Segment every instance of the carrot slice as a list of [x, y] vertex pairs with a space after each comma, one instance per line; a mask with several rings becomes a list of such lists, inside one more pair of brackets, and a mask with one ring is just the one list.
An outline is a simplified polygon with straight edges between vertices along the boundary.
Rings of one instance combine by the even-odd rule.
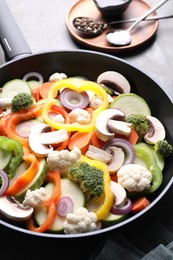
[[32, 94], [36, 102], [39, 100], [40, 96], [40, 91], [39, 86], [35, 86], [32, 90]]
[[150, 201], [144, 196], [141, 197], [137, 199], [133, 202], [132, 210], [130, 210], [134, 213], [137, 213], [141, 211], [145, 208], [150, 204]]
[[104, 144], [105, 142], [99, 139], [94, 131], [93, 133], [92, 131], [91, 140], [91, 144], [98, 148], [101, 148]]
[[82, 151], [80, 152], [84, 155], [88, 149], [88, 148], [91, 143], [91, 132], [75, 132], [71, 137], [69, 141], [68, 146], [69, 150], [73, 150], [75, 148], [73, 147], [77, 147]]
[[136, 131], [132, 128], [130, 134], [127, 136], [120, 134], [116, 134], [115, 137], [117, 138], [121, 138], [125, 139], [131, 143], [133, 145], [137, 143], [139, 136]]
[[52, 144], [52, 147], [54, 147], [54, 149], [60, 151], [65, 149], [66, 148], [67, 148], [70, 138], [71, 134], [71, 132], [68, 132], [68, 137], [64, 142], [57, 144]]
[[42, 99], [43, 97], [43, 99], [48, 97], [48, 93], [50, 88], [52, 84], [51, 82], [47, 82], [43, 83], [40, 87], [40, 95]]
[[92, 118], [93, 109], [89, 107], [86, 107], [85, 109], [90, 115]]
[[132, 145], [136, 144], [138, 140], [139, 136], [137, 132], [132, 128], [130, 133], [127, 139]]
[[6, 130], [5, 126], [6, 118], [1, 118], [0, 121], [0, 136], [6, 136]]

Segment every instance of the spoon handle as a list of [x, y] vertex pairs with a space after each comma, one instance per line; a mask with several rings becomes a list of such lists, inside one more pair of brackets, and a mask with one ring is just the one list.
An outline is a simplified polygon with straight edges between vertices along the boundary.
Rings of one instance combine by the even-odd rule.
[[135, 21], [128, 29], [128, 31], [131, 31], [137, 24], [143, 20], [153, 12], [161, 6], [168, 1], [170, 0], [162, 0], [159, 2], [150, 9]]
[[[148, 18], [144, 19], [144, 21], [151, 21], [155, 20], [166, 19], [173, 18], [173, 14], [169, 15], [155, 16], [146, 17]], [[116, 24], [114, 25], [118, 24], [125, 23], [135, 22], [138, 18], [129, 18], [131, 19], [122, 20], [118, 20], [110, 22], [109, 25], [113, 25]]]

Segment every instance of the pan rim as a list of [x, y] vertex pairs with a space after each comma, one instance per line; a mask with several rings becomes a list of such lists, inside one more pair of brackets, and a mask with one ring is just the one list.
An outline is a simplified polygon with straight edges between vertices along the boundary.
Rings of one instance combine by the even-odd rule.
[[[61, 238], [65, 239], [72, 238], [76, 238], [87, 237], [102, 234], [119, 228], [126, 225], [130, 222], [134, 221], [135, 220], [148, 211], [163, 197], [173, 183], [173, 177], [171, 177], [171, 178], [166, 186], [163, 190], [151, 203], [147, 208], [133, 216], [121, 222], [111, 226], [95, 231], [85, 233], [75, 234], [69, 234], [47, 233], [39, 233], [27, 230], [27, 229], [20, 227], [14, 225], [4, 221], [5, 220], [0, 220], [0, 224], [9, 228], [13, 230], [21, 232], [26, 234], [31, 235], [48, 238]], [[112, 60], [115, 60], [128, 66], [144, 75], [146, 77], [147, 77], [155, 83], [163, 92], [171, 102], [172, 104], [172, 101], [170, 97], [168, 97], [168, 96], [164, 90], [152, 77], [135, 66], [126, 61], [121, 58], [113, 56], [113, 55], [90, 50], [51, 50], [53, 51], [46, 52], [42, 52], [34, 54], [31, 54], [24, 57], [11, 60], [0, 66], [0, 70], [10, 64], [23, 60], [25, 61], [29, 58], [36, 57], [36, 58], [41, 55], [46, 55], [56, 53], [72, 53], [74, 54], [79, 53], [84, 54], [82, 53], [93, 55], [100, 56], [108, 58]]]

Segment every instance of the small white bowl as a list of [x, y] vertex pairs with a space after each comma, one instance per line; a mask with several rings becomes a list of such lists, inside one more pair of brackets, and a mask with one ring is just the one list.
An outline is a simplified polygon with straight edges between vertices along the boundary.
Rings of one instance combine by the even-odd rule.
[[110, 20], [115, 20], [121, 17], [122, 15], [128, 7], [132, 0], [93, 0], [96, 6], [104, 18]]

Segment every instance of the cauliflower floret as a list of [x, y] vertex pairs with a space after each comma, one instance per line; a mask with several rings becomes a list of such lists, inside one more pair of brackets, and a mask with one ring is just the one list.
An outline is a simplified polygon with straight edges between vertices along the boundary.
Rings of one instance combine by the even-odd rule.
[[117, 171], [118, 183], [120, 184], [126, 189], [130, 192], [141, 192], [146, 189], [149, 189], [151, 185], [152, 177], [152, 173], [143, 166], [142, 165], [134, 164], [126, 164], [128, 165], [124, 165]]
[[103, 102], [103, 101], [100, 97], [97, 96], [93, 97], [90, 101], [89, 106], [94, 110], [98, 108]]
[[65, 121], [64, 117], [60, 114], [57, 115], [53, 117], [53, 121], [59, 123], [64, 123]]
[[67, 234], [74, 234], [88, 232], [92, 231], [97, 230], [97, 217], [95, 213], [93, 212], [89, 212], [86, 208], [82, 207], [80, 207], [73, 213], [68, 213], [66, 217], [66, 219], [64, 223], [64, 232]]
[[32, 191], [29, 189], [27, 190], [23, 203], [24, 206], [30, 206], [34, 208], [35, 208], [39, 205], [45, 200], [47, 193], [45, 188], [41, 187], [42, 188], [36, 189]]
[[74, 109], [69, 113], [69, 115], [71, 119], [71, 123], [77, 122], [78, 123], [84, 125], [89, 123], [91, 119], [90, 114], [85, 110], [78, 108]]
[[48, 154], [47, 161], [49, 169], [55, 169], [55, 167], [60, 174], [63, 173], [67, 172], [72, 166], [79, 163], [80, 161], [81, 155], [81, 151], [77, 147], [73, 147], [75, 148], [71, 151], [66, 150], [56, 151], [52, 151]]
[[67, 77], [67, 75], [63, 73], [59, 73], [57, 72], [53, 74], [49, 77], [49, 82], [52, 82], [53, 83], [59, 80], [66, 79]]

